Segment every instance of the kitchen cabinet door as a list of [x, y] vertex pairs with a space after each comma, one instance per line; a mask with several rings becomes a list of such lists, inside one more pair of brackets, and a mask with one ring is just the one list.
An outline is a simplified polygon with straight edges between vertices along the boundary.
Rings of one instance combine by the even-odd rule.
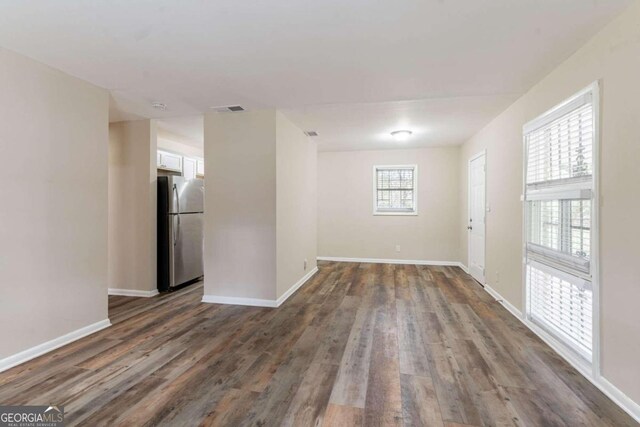
[[160, 156], [160, 164], [158, 168], [180, 172], [182, 172], [182, 157], [178, 155], [166, 152], [159, 152]]
[[195, 159], [184, 157], [183, 160], [183, 177], [187, 179], [192, 179], [196, 178], [196, 173], [197, 163]]

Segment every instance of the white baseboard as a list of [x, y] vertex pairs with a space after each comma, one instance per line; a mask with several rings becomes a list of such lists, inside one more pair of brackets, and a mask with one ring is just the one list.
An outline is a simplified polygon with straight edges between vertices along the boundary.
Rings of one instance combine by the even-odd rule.
[[275, 300], [235, 297], [230, 297], [211, 295], [203, 295], [202, 302], [205, 303], [211, 303], [250, 306], [277, 308], [318, 271], [318, 267], [316, 267], [305, 275], [280, 297], [276, 300]]
[[110, 319], [106, 319], [76, 330], [59, 337], [0, 360], [0, 372], [4, 371], [42, 355], [63, 346], [106, 328], [111, 326]]
[[108, 288], [108, 295], [120, 296], [139, 297], [152, 297], [158, 295], [159, 293], [157, 289], [150, 291], [136, 290], [124, 289], [112, 288]]
[[496, 291], [488, 285], [484, 284], [484, 289], [489, 294], [534, 333], [577, 370], [582, 375], [593, 384], [622, 409], [638, 422], [640, 422], [640, 406], [607, 380], [600, 375], [595, 379], [590, 372], [590, 367], [585, 364], [567, 350], [552, 336], [535, 324], [525, 318], [520, 310], [519, 310], [505, 299]]
[[277, 300], [259, 299], [252, 298], [234, 297], [229, 297], [212, 295], [208, 295], [204, 294], [202, 298], [202, 302], [205, 303], [226, 304], [233, 305], [254, 306], [263, 307], [270, 307], [274, 308], [277, 307]]
[[366, 263], [391, 264], [423, 265], [440, 266], [455, 266], [466, 270], [466, 267], [461, 262], [455, 261], [443, 261], [421, 260], [384, 259], [370, 258], [331, 257], [324, 256], [319, 256], [316, 260], [323, 261], [346, 262]]
[[284, 293], [282, 296], [277, 299], [277, 306], [279, 306], [285, 301], [307, 281], [316, 273], [318, 272], [318, 267], [316, 266], [308, 273], [304, 276]]
[[640, 405], [634, 401], [603, 377], [600, 377], [599, 381], [600, 383], [599, 387], [601, 391], [639, 423], [640, 423]]
[[524, 319], [523, 318], [522, 312], [505, 299], [496, 291], [487, 284], [484, 285], [484, 290], [491, 295], [494, 299], [500, 303], [513, 315], [520, 320]]

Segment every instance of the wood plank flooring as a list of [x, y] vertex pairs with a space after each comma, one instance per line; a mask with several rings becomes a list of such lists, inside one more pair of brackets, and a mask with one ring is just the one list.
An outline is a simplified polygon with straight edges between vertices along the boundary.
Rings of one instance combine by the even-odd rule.
[[114, 326], [0, 374], [0, 404], [64, 404], [68, 425], [108, 426], [252, 426], [492, 426], [515, 425], [538, 426], [632, 426], [636, 423], [490, 297], [480, 286], [458, 268], [348, 263], [321, 263], [317, 274], [278, 309], [202, 304], [202, 284], [152, 298], [109, 297], [109, 312]]

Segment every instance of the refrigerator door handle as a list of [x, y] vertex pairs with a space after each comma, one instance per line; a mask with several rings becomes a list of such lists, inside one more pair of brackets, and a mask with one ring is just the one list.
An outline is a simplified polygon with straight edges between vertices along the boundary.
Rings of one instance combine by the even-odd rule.
[[[170, 227], [172, 228], [173, 246], [175, 247], [177, 244], [177, 237], [176, 235], [177, 227]], [[177, 215], [178, 219], [179, 222], [179, 215]]]
[[176, 212], [177, 220], [177, 227], [174, 228], [173, 233], [173, 246], [175, 247], [177, 244], [177, 238], [179, 234], [180, 222], [180, 201], [176, 184], [173, 184], [173, 192], [175, 196], [175, 200], [177, 205], [177, 214]]
[[175, 184], [173, 184], [173, 191], [175, 195], [175, 200], [177, 204], [177, 212], [179, 215], [180, 211], [180, 200], [177, 189], [177, 185]]
[[171, 226], [172, 230], [173, 244], [174, 248], [177, 244], [177, 241], [180, 236], [180, 229], [181, 223], [180, 214], [175, 214], [175, 216], [172, 215], [172, 222], [174, 217], [177, 219], [176, 226]]

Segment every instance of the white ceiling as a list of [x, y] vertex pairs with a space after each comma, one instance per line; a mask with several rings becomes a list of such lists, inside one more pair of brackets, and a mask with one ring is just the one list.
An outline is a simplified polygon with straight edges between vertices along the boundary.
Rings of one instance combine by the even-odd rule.
[[[461, 142], [572, 53], [608, 21], [630, 4], [631, 0], [297, 0], [215, 0], [91, 0], [18, 0], [0, 2], [0, 46], [14, 50], [112, 91], [111, 121], [144, 117], [162, 118], [200, 114], [212, 106], [241, 105], [249, 109], [268, 107], [286, 109], [299, 126], [318, 125], [320, 149], [349, 149], [392, 146], [376, 139], [380, 129], [393, 129], [399, 121], [408, 120], [417, 129], [437, 129], [419, 143], [428, 145]], [[156, 111], [149, 106], [154, 100], [167, 104], [167, 111]]]
[[[349, 104], [339, 104], [312, 106], [283, 111], [291, 120], [303, 129], [317, 131], [319, 135], [316, 139], [321, 150], [326, 151], [379, 149], [453, 145], [463, 142], [515, 100], [515, 96], [496, 96], [457, 97], [411, 101], [401, 101], [381, 103]], [[389, 133], [396, 130], [409, 130], [413, 133], [410, 139], [401, 143], [396, 142]]]

